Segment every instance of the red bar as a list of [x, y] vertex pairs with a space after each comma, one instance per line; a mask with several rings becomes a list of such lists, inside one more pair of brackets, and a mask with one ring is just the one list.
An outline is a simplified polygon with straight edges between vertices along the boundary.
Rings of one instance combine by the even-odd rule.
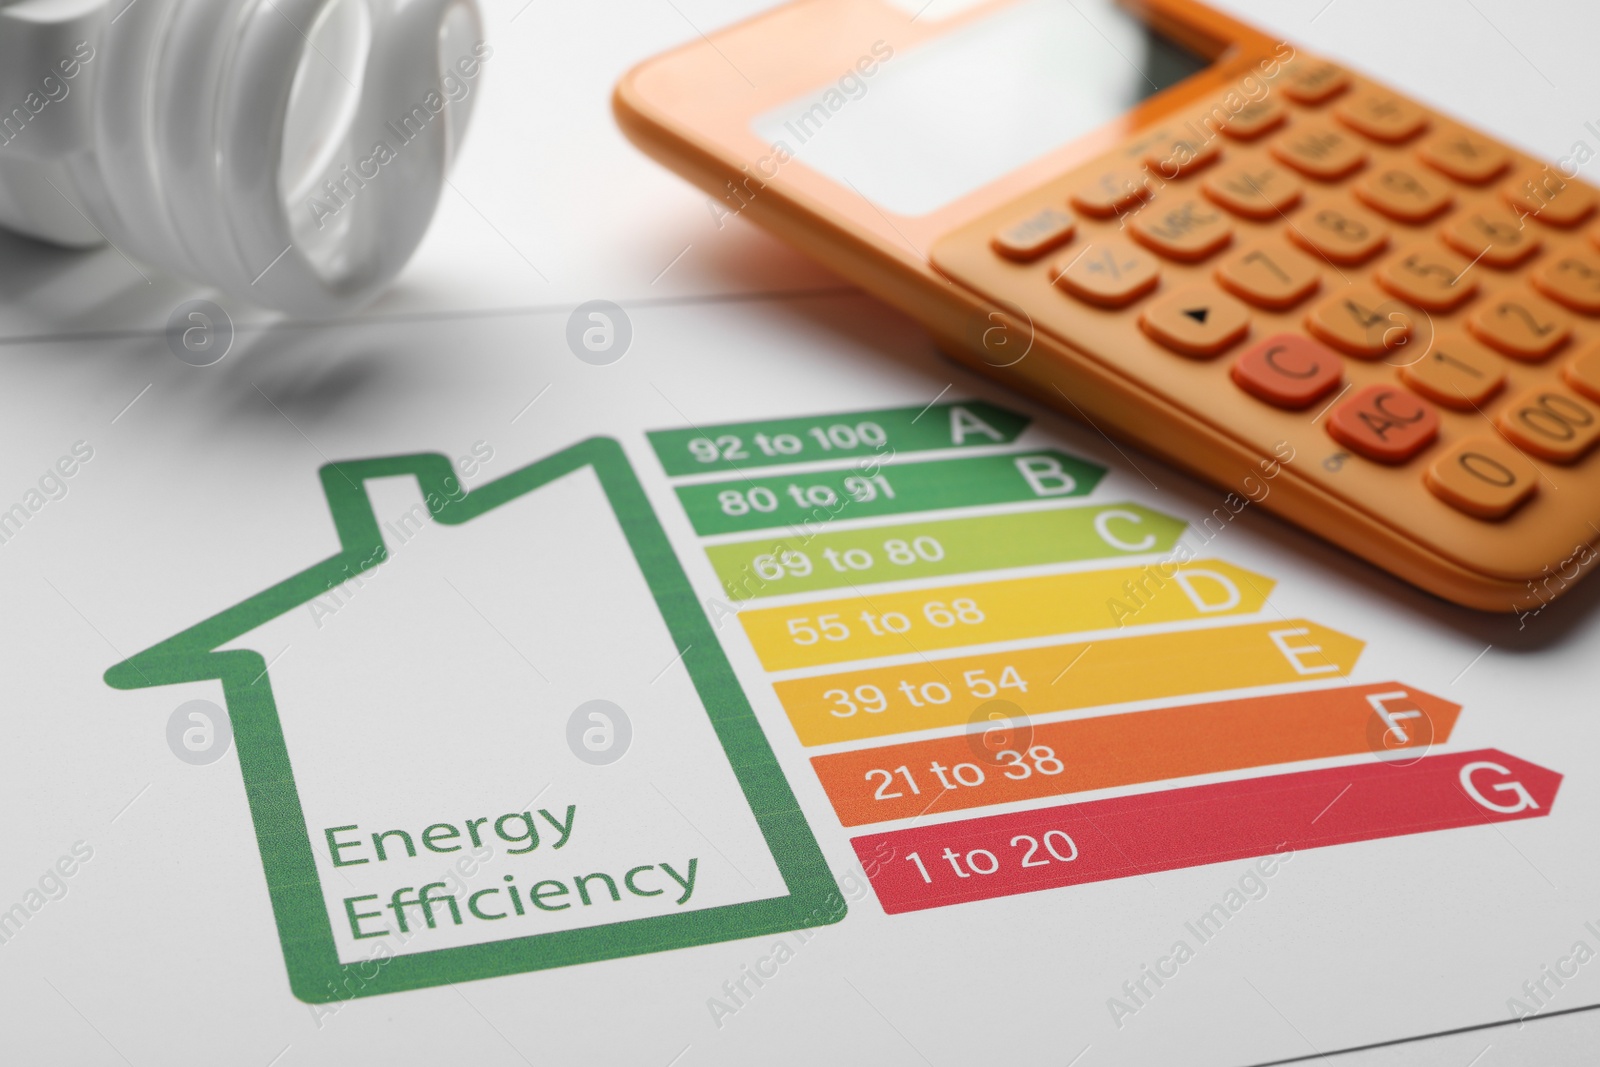
[[1412, 762], [1373, 762], [1163, 791], [867, 835], [851, 840], [886, 913], [893, 914], [1059, 887], [1338, 844], [1544, 816], [1551, 810], [1562, 775], [1491, 749], [1426, 757]]

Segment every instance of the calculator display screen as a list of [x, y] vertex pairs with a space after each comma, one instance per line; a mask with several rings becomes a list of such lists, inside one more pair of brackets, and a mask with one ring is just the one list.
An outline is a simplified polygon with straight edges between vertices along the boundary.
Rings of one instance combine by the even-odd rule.
[[929, 213], [1125, 113], [1131, 106], [1203, 69], [1210, 61], [1159, 35], [1112, 0], [1023, 0], [917, 47], [893, 52], [881, 43], [863, 49], [862, 60], [820, 88], [756, 117], [753, 130], [770, 144], [894, 214], [913, 216]]

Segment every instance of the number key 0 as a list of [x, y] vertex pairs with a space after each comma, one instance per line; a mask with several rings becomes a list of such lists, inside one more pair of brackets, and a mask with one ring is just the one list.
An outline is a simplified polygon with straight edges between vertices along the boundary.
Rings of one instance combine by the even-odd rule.
[[1517, 450], [1494, 438], [1482, 437], [1463, 442], [1445, 454], [1430, 467], [1425, 476], [1425, 484], [1438, 497], [1459, 510], [1479, 518], [1492, 519], [1502, 518], [1528, 500], [1537, 490], [1538, 472]]

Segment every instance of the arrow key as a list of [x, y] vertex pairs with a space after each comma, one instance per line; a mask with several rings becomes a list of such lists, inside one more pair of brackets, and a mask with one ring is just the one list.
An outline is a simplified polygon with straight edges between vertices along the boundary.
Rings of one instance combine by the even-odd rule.
[[1250, 330], [1250, 314], [1245, 305], [1211, 286], [1200, 285], [1177, 290], [1148, 308], [1141, 317], [1141, 326], [1147, 334], [1165, 346], [1183, 355], [1199, 358], [1209, 358], [1219, 354], [1245, 337]]

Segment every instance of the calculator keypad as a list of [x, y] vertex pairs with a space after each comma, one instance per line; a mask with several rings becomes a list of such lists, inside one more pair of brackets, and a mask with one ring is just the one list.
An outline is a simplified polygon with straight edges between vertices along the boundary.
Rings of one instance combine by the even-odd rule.
[[1543, 360], [1565, 344], [1571, 335], [1571, 319], [1556, 306], [1527, 290], [1513, 290], [1479, 305], [1467, 318], [1468, 329], [1479, 339], [1508, 357], [1529, 361]]
[[1312, 340], [1295, 334], [1280, 334], [1267, 339], [1243, 353], [1233, 365], [1230, 372], [1232, 379], [1241, 389], [1275, 406], [1290, 410], [1303, 409], [1330, 393], [1344, 379], [1339, 354]]
[[1556, 387], [1543, 387], [1530, 390], [1512, 399], [1496, 424], [1510, 441], [1533, 455], [1561, 464], [1569, 464], [1585, 455], [1600, 438], [1600, 411], [1567, 390]]
[[1362, 90], [1348, 96], [1335, 107], [1334, 114], [1342, 122], [1372, 140], [1393, 144], [1405, 142], [1419, 135], [1428, 127], [1430, 120], [1427, 112], [1413, 102], [1389, 92], [1377, 90]]
[[1546, 260], [1535, 268], [1530, 276], [1530, 282], [1544, 295], [1562, 304], [1571, 310], [1587, 315], [1600, 315], [1600, 257], [1581, 250], [1567, 250]]
[[1552, 168], [1542, 166], [1523, 169], [1515, 173], [1506, 183], [1502, 191], [1505, 199], [1511, 208], [1549, 226], [1564, 228], [1575, 226], [1593, 214], [1600, 197], [1591, 189], [1574, 181], [1566, 180]]
[[1440, 231], [1441, 238], [1454, 249], [1474, 262], [1495, 269], [1508, 270], [1519, 266], [1539, 251], [1542, 243], [1538, 234], [1516, 215], [1502, 207], [1491, 206], [1472, 209], [1446, 220]]
[[1307, 209], [1289, 224], [1288, 236], [1305, 249], [1337, 266], [1357, 266], [1372, 258], [1389, 243], [1389, 229], [1379, 218], [1359, 206], [1347, 194], [1337, 194], [1317, 199], [1307, 205]]
[[1410, 459], [1432, 443], [1437, 435], [1439, 424], [1437, 413], [1427, 402], [1403, 389], [1387, 385], [1374, 385], [1361, 390], [1335, 407], [1329, 418], [1328, 431], [1338, 442], [1370, 459], [1383, 463], [1398, 464]]
[[1435, 242], [1417, 241], [1399, 248], [1378, 266], [1374, 277], [1387, 291], [1425, 311], [1447, 312], [1459, 307], [1478, 293], [1478, 283], [1468, 261]]
[[[1302, 56], [1286, 66], [1266, 97], [1236, 107], [1224, 122], [1219, 101], [1200, 102], [994, 216], [982, 233], [989, 264], [1007, 263], [1003, 275], [951, 236], [934, 249], [935, 265], [970, 286], [1025, 309], [1036, 328], [1179, 409], [1267, 457], [1288, 441], [1299, 456], [1292, 466], [1320, 491], [1391, 526], [1396, 535], [1485, 574], [1535, 574], [1600, 529], [1600, 197], [1587, 185], [1331, 64]], [[1031, 234], [1044, 241], [1043, 207], [1075, 216], [1078, 224], [1045, 262], [1023, 262], [1034, 250], [1007, 227], [1032, 219]], [[1149, 414], [1144, 443], [1184, 458], [1185, 438]]]
[[1058, 266], [1055, 275], [1056, 284], [1081, 300], [1104, 307], [1117, 308], [1130, 304], [1153, 290], [1160, 280], [1160, 268], [1153, 256], [1121, 239], [1111, 238], [1087, 246]]
[[1239, 141], [1253, 141], [1279, 128], [1288, 120], [1287, 110], [1270, 98], [1246, 102], [1238, 112], [1230, 116], [1221, 126], [1221, 132], [1230, 138]]
[[1256, 306], [1270, 310], [1285, 310], [1302, 302], [1321, 286], [1321, 271], [1318, 263], [1305, 253], [1291, 246], [1282, 237], [1271, 237], [1244, 246], [1224, 258], [1216, 269], [1215, 278], [1226, 290]]
[[1334, 64], [1301, 56], [1287, 64], [1281, 74], [1282, 92], [1291, 100], [1306, 106], [1319, 105], [1346, 91], [1352, 85], [1349, 74]]
[[1183, 355], [1199, 358], [1210, 358], [1230, 348], [1248, 333], [1251, 320], [1250, 312], [1243, 304], [1213, 287], [1201, 285], [1178, 290], [1154, 302], [1143, 313], [1139, 322], [1146, 333], [1167, 347]]
[[1163, 179], [1169, 180], [1184, 176], [1209, 166], [1221, 157], [1221, 146], [1213, 139], [1201, 139], [1187, 134], [1159, 139], [1147, 153], [1144, 162], [1151, 173]]
[[1078, 211], [1095, 218], [1112, 218], [1151, 195], [1150, 186], [1135, 169], [1128, 167], [1114, 167], [1093, 174], [1079, 181], [1069, 193], [1069, 203]]
[[1468, 185], [1481, 185], [1492, 181], [1506, 171], [1511, 164], [1511, 154], [1496, 143], [1464, 128], [1452, 126], [1444, 128], [1432, 134], [1420, 144], [1416, 155], [1426, 164], [1450, 178]]
[[1282, 135], [1274, 139], [1269, 149], [1274, 158], [1310, 178], [1325, 182], [1334, 182], [1349, 176], [1364, 167], [1370, 158], [1368, 152], [1355, 135], [1325, 121], [1309, 120], [1295, 124]]
[[1403, 366], [1400, 371], [1400, 379], [1414, 391], [1442, 406], [1463, 411], [1478, 410], [1500, 391], [1507, 380], [1501, 360], [1485, 346], [1456, 330], [1438, 333], [1431, 349], [1421, 357]]
[[1253, 220], [1269, 220], [1282, 216], [1299, 203], [1305, 187], [1296, 177], [1285, 169], [1267, 164], [1233, 164], [1212, 172], [1202, 184], [1202, 189], [1210, 199], [1236, 215]]
[[1600, 342], [1593, 342], [1565, 365], [1563, 373], [1565, 382], [1592, 401], [1600, 402]]
[[1320, 340], [1346, 354], [1364, 360], [1378, 359], [1408, 344], [1415, 328], [1415, 316], [1404, 306], [1370, 285], [1354, 283], [1340, 287], [1314, 306], [1306, 316], [1305, 327]]
[[1429, 467], [1424, 483], [1438, 497], [1465, 513], [1487, 520], [1501, 519], [1528, 500], [1538, 489], [1538, 471], [1517, 449], [1495, 437], [1479, 437], [1466, 440], [1449, 450]]
[[1175, 198], [1163, 198], [1148, 205], [1131, 218], [1128, 227], [1131, 234], [1144, 245], [1168, 258], [1189, 262], [1205, 259], [1227, 245], [1232, 239], [1233, 225], [1225, 213], [1209, 202], [1197, 196], [1186, 196]]
[[1031, 261], [1064, 244], [1072, 238], [1076, 228], [1076, 219], [1063, 210], [1047, 207], [1015, 222], [995, 235], [993, 245], [996, 251], [1008, 258], [1023, 262]]
[[1455, 200], [1443, 179], [1435, 179], [1417, 167], [1391, 165], [1373, 169], [1358, 181], [1353, 191], [1364, 204], [1398, 222], [1415, 225], [1431, 220], [1449, 209]]

